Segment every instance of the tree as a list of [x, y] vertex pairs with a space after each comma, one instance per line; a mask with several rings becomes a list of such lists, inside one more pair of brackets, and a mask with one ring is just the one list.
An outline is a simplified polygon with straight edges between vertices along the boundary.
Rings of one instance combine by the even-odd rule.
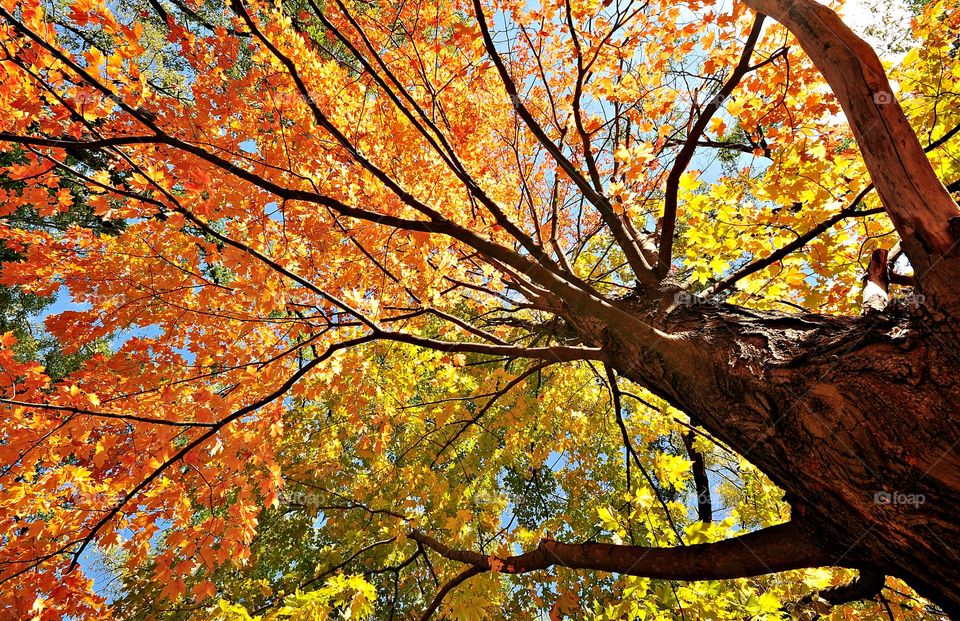
[[[328, 614], [478, 618], [512, 602], [529, 618], [680, 616], [704, 596], [679, 584], [706, 580], [707, 617], [776, 617], [809, 605], [877, 598], [875, 609], [912, 605], [900, 579], [951, 616], [960, 616], [957, 330], [960, 309], [957, 207], [960, 13], [949, 0], [921, 3], [912, 28], [917, 45], [891, 73], [830, 8], [810, 0], [745, 0], [728, 7], [701, 2], [368, 2], [152, 2], [141, 8], [151, 32], [167, 36], [147, 53], [140, 16], [96, 0], [72, 2], [68, 18], [34, 1], [2, 0], [1, 131], [8, 180], [0, 200], [6, 218], [27, 205], [46, 216], [70, 209], [74, 184], [97, 216], [124, 226], [53, 231], [4, 225], [4, 247], [22, 260], [5, 264], [0, 284], [43, 297], [67, 286], [76, 306], [46, 321], [68, 354], [113, 333], [125, 339], [60, 380], [12, 352], [17, 336], [3, 336], [0, 516], [2, 602], [16, 617], [213, 616]], [[112, 553], [128, 589], [112, 608], [77, 565], [93, 546]], [[737, 470], [732, 486], [710, 485], [709, 466]]]

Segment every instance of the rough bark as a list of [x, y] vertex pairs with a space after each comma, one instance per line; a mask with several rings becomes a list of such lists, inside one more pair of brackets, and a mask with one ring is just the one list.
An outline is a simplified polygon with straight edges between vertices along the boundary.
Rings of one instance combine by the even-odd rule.
[[606, 349], [610, 363], [620, 374], [646, 387], [693, 417], [694, 421], [768, 474], [785, 491], [796, 520], [831, 557], [829, 564], [863, 567], [903, 578], [954, 616], [960, 614], [960, 565], [954, 551], [960, 550], [960, 453], [956, 449], [960, 441], [960, 378], [956, 371], [958, 353], [954, 339], [943, 334], [952, 329], [921, 315], [875, 314], [859, 318], [761, 313], [726, 305], [687, 304], [658, 319], [635, 300], [623, 300], [620, 305], [675, 334], [685, 334], [687, 361], [682, 364], [605, 329], [583, 337]]

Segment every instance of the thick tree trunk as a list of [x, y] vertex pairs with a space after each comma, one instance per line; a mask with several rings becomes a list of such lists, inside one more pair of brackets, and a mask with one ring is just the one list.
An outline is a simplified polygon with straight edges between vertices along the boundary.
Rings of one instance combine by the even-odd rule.
[[870, 315], [860, 318], [762, 313], [725, 305], [686, 304], [659, 319], [636, 301], [623, 300], [621, 307], [673, 334], [685, 335], [677, 345], [680, 356], [657, 354], [614, 329], [586, 330], [585, 339], [608, 349], [612, 365], [624, 376], [646, 387], [689, 415], [700, 425], [756, 465], [785, 491], [795, 518], [831, 558], [831, 564], [861, 566], [901, 577], [952, 615], [960, 617], [960, 440], [960, 349], [955, 328], [939, 325], [921, 316]]

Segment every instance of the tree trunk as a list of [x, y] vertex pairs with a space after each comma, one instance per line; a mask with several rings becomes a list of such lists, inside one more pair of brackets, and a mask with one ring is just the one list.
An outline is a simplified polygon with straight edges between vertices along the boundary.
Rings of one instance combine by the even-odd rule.
[[794, 517], [831, 558], [831, 564], [869, 568], [902, 578], [953, 616], [960, 616], [960, 525], [956, 517], [960, 508], [960, 409], [957, 332], [920, 315], [875, 314], [859, 318], [784, 314], [750, 311], [728, 305], [686, 304], [658, 317], [637, 300], [622, 300], [619, 306], [671, 333], [685, 335], [676, 349], [683, 354], [664, 356], [623, 335], [623, 331], [602, 329], [584, 334], [585, 340], [606, 347], [613, 367], [625, 377], [649, 388], [761, 469], [784, 490]]

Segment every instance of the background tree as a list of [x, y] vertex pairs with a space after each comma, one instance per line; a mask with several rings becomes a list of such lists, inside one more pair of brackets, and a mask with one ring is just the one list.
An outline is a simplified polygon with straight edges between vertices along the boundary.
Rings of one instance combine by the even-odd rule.
[[[16, 617], [220, 617], [323, 615], [483, 618], [736, 618], [823, 614], [827, 605], [854, 602], [863, 616], [960, 614], [957, 382], [957, 183], [957, 10], [951, 1], [924, 3], [912, 27], [917, 44], [891, 72], [900, 88], [895, 92], [878, 57], [830, 9], [809, 0], [753, 0], [724, 7], [703, 2], [401, 3], [344, 2], [110, 5], [92, 0], [61, 6], [2, 0], [2, 122], [4, 247], [19, 260], [5, 263], [0, 283], [26, 295], [49, 296], [66, 287], [75, 305], [45, 322], [68, 356], [113, 335], [116, 347], [96, 353], [63, 378], [15, 352], [17, 335], [4, 334], [0, 358], [4, 409], [0, 509], [2, 603]], [[51, 218], [72, 208], [75, 193], [111, 230], [14, 226], [24, 207]], [[112, 603], [77, 564], [93, 546], [105, 552], [124, 588]], [[861, 317], [861, 287], [877, 311]], [[904, 583], [935, 603], [916, 600]]]

